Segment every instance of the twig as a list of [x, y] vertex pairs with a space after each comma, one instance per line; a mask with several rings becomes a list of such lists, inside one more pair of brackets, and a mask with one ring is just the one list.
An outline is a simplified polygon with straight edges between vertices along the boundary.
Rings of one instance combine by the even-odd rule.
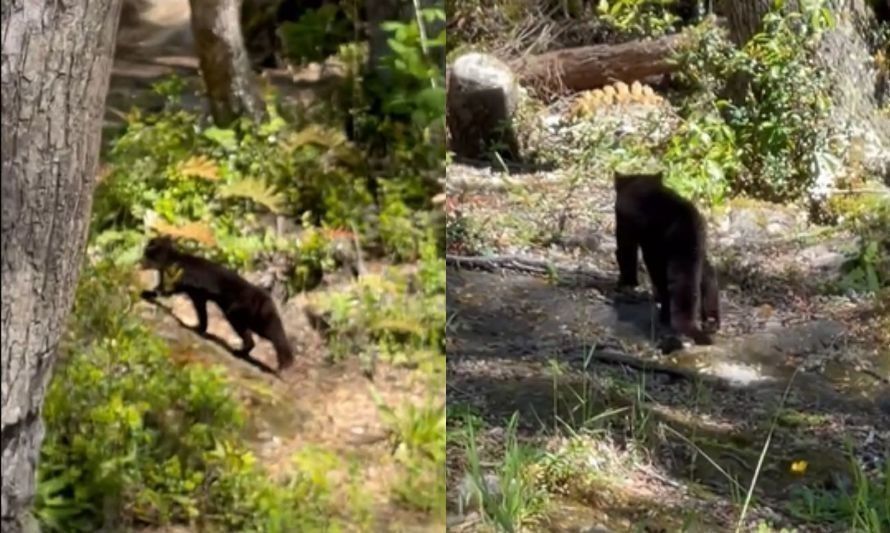
[[853, 194], [869, 194], [873, 193], [885, 196], [890, 196], [890, 190], [886, 189], [878, 188], [858, 188], [854, 189], [831, 189], [829, 192], [833, 194], [842, 194], [846, 195]]
[[475, 256], [462, 256], [446, 254], [446, 265], [456, 268], [478, 269], [490, 272], [495, 272], [503, 270], [511, 270], [526, 273], [542, 275], [550, 275], [555, 274], [560, 282], [565, 283], [565, 280], [574, 280], [576, 285], [582, 278], [586, 278], [590, 286], [608, 290], [614, 286], [614, 282], [611, 278], [596, 272], [576, 267], [572, 268], [562, 267], [546, 261], [511, 255], [479, 257]]
[[859, 370], [865, 374], [877, 380], [882, 383], [886, 384], [890, 384], [890, 378], [882, 376], [876, 371], [870, 368], [863, 368]]
[[650, 466], [644, 466], [642, 469], [643, 471], [652, 477], [674, 488], [683, 488], [682, 484], [671, 479], [661, 474], [654, 469]]
[[665, 374], [671, 377], [683, 379], [691, 381], [700, 380], [704, 377], [697, 372], [676, 366], [671, 366], [653, 361], [639, 358], [610, 349], [604, 349], [606, 350], [596, 351], [591, 354], [590, 358], [604, 364], [616, 365], [620, 366], [633, 368], [641, 372]]
[[[413, 4], [415, 17], [418, 27], [421, 47], [424, 57], [428, 60], [430, 59], [427, 34], [423, 19], [422, 8], [418, 0], [413, 0]], [[430, 81], [431, 87], [435, 89], [437, 86], [435, 76], [430, 76]]]

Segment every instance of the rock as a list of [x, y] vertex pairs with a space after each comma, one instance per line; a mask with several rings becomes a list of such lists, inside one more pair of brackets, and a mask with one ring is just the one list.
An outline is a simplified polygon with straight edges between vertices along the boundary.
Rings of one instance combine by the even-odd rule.
[[160, 282], [160, 276], [158, 271], [153, 269], [140, 269], [136, 275], [136, 285], [143, 290], [151, 290], [158, 286]]
[[859, 237], [849, 237], [843, 242], [834, 241], [829, 243], [820, 243], [800, 250], [796, 255], [799, 262], [820, 274], [823, 278], [832, 279], [840, 278], [843, 274], [843, 270], [848, 258], [845, 250], [854, 250], [858, 245]]
[[468, 524], [474, 524], [480, 520], [478, 513], [461, 514], [449, 513], [446, 517], [446, 528], [456, 528]]
[[[462, 509], [463, 513], [468, 513], [478, 510], [479, 502], [477, 495], [477, 490], [474, 479], [466, 472], [460, 484], [458, 494], [459, 509]], [[484, 473], [482, 476], [483, 491], [492, 498], [500, 498], [500, 482], [497, 476], [491, 473]]]
[[470, 158], [480, 158], [490, 149], [495, 149], [503, 157], [519, 160], [519, 147], [513, 130], [512, 119], [517, 107], [519, 98], [519, 86], [514, 74], [506, 64], [488, 54], [470, 53], [461, 56], [455, 60], [448, 70], [446, 83], [447, 99], [447, 125], [450, 136], [450, 148], [458, 155]]
[[612, 530], [600, 524], [581, 529], [579, 533], [612, 533]]
[[715, 237], [718, 243], [727, 246], [743, 243], [756, 243], [793, 235], [802, 230], [804, 221], [801, 214], [795, 210], [764, 202], [748, 201], [743, 202], [739, 201], [730, 204], [726, 212], [721, 216], [717, 216]]

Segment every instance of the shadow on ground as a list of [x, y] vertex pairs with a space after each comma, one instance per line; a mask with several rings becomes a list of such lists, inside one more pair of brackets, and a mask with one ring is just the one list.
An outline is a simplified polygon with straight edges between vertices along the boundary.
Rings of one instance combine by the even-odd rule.
[[[478, 413], [491, 425], [502, 427], [514, 411], [519, 413], [519, 431], [525, 440], [544, 442], [564, 428], [606, 430], [611, 440], [618, 443], [643, 442], [656, 469], [683, 483], [703, 484], [726, 496], [732, 492], [727, 474], [747, 488], [773, 419], [778, 421], [755, 494], [766, 502], [786, 501], [793, 487], [848, 487], [852, 475], [844, 446], [849, 443], [854, 456], [873, 469], [890, 449], [890, 412], [876, 399], [882, 386], [876, 376], [849, 373], [832, 376], [796, 370], [804, 360], [850, 348], [849, 334], [841, 322], [804, 314], [798, 321], [770, 325], [770, 317], [757, 317], [757, 309], [732, 294], [725, 295], [724, 327], [714, 347], [696, 347], [664, 357], [654, 348], [653, 309], [647, 296], [628, 297], [617, 294], [605, 280], [610, 276], [594, 274], [572, 280], [505, 270], [495, 272], [448, 267], [448, 406]], [[643, 409], [647, 412], [646, 430], [641, 434], [628, 414]], [[791, 465], [804, 458], [810, 465], [805, 473], [793, 473]], [[599, 418], [607, 410], [628, 408], [623, 416]]]

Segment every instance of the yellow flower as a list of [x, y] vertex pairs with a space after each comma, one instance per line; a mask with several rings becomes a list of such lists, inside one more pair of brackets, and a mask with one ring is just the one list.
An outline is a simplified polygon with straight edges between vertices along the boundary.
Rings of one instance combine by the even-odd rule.
[[801, 474], [805, 473], [808, 465], [807, 461], [803, 460], [798, 460], [800, 461], [795, 461], [791, 463], [790, 468], [791, 472], [797, 474]]

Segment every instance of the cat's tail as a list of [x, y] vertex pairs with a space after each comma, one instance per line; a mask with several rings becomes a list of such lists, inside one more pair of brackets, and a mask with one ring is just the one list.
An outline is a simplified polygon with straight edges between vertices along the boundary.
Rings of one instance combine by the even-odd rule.
[[292, 346], [287, 336], [280, 318], [276, 315], [271, 321], [267, 328], [268, 336], [265, 337], [273, 344], [276, 353], [279, 373], [291, 366], [294, 362], [294, 354]]
[[293, 348], [282, 331], [282, 334], [279, 339], [276, 339], [273, 343], [276, 353], [278, 365], [278, 371], [280, 372], [291, 366], [294, 362]]

